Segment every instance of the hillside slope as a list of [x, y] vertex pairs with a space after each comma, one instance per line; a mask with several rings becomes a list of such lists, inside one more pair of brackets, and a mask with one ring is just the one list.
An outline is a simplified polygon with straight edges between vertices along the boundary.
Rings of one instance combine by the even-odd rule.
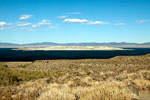
[[[37, 99], [38, 100], [105, 100], [103, 99], [110, 100], [141, 100], [146, 99], [144, 100], [149, 100], [149, 96], [150, 90], [150, 55], [146, 55], [142, 56], [120, 56], [109, 59], [102, 59], [68, 60], [36, 60], [38, 61], [24, 63], [20, 62], [5, 62], [1, 63], [1, 66], [7, 66], [7, 69], [22, 71], [35, 72], [41, 72], [41, 76], [36, 76], [36, 78], [39, 77], [39, 79], [34, 79], [35, 76], [30, 73], [28, 73], [32, 75], [32, 80], [26, 81], [16, 86], [14, 85], [9, 88], [5, 88], [8, 86], [0, 86], [4, 90], [0, 92], [0, 98], [9, 98], [6, 96], [10, 95], [10, 99], [11, 98], [15, 100], [20, 100], [20, 98], [25, 98], [29, 100]], [[42, 76], [44, 72], [45, 73], [49, 73], [45, 76]], [[9, 90], [9, 93], [5, 92]], [[28, 76], [25, 77], [28, 78]]]

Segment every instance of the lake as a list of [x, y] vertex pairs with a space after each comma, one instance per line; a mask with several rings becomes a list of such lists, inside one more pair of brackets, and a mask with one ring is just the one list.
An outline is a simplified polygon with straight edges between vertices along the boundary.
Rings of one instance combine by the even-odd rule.
[[133, 49], [131, 50], [110, 50], [112, 51], [107, 50], [103, 51], [105, 50], [63, 50], [43, 51], [28, 51], [16, 50], [12, 50], [15, 48], [0, 48], [0, 61], [29, 61], [40, 60], [57, 59], [104, 59], [111, 58], [116, 56], [120, 56], [137, 55], [141, 55], [150, 54], [150, 48], [124, 48], [127, 49]]

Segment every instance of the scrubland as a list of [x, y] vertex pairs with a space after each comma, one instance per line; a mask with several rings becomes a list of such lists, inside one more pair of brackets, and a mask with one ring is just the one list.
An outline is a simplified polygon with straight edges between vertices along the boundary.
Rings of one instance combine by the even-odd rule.
[[143, 56], [120, 56], [108, 59], [94, 59], [72, 60], [39, 60], [32, 62], [0, 62], [0, 100], [150, 100], [150, 55], [145, 55]]

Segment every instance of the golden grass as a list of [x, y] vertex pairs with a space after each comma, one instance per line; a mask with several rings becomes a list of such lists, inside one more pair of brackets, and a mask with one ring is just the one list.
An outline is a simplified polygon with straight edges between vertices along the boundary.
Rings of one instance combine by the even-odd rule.
[[134, 92], [125, 85], [127, 84], [116, 82], [110, 82], [112, 83], [107, 84], [109, 83], [103, 85], [92, 91], [88, 92], [82, 97], [81, 96], [81, 100], [129, 100], [138, 99], [138, 98], [137, 94], [133, 93]]

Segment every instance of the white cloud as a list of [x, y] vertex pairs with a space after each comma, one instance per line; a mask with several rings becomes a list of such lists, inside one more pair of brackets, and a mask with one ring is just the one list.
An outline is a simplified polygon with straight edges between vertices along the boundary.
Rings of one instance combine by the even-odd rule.
[[66, 19], [62, 22], [64, 22], [77, 23], [85, 23], [89, 21], [85, 19], [78, 19], [74, 18], [72, 19]]
[[68, 16], [59, 16], [56, 18], [66, 18]]
[[86, 24], [90, 24], [99, 25], [111, 24], [109, 22], [97, 21], [90, 21]]
[[11, 25], [11, 23], [1, 22], [0, 23], [0, 30], [8, 29]]
[[119, 26], [123, 26], [127, 24], [123, 23], [117, 23], [114, 25]]
[[24, 20], [28, 19], [32, 17], [32, 15], [22, 15], [20, 18], [20, 20]]
[[101, 25], [110, 24], [110, 22], [96, 21], [91, 21], [84, 19], [78, 19], [74, 18], [72, 19], [66, 19], [62, 22], [76, 23], [82, 23], [94, 25]]
[[135, 22], [137, 22], [137, 24], [142, 24], [146, 22], [150, 22], [150, 20], [140, 20]]
[[51, 26], [50, 29], [57, 29], [57, 27]]
[[32, 25], [30, 24], [32, 23], [20, 22], [16, 25], [19, 26], [23, 26], [21, 27], [26, 26]]
[[71, 12], [67, 13], [64, 14], [73, 14], [75, 15], [76, 14], [82, 14], [79, 12]]
[[36, 25], [32, 25], [33, 29], [34, 28], [45, 26], [49, 26], [51, 24], [49, 20], [47, 20], [43, 19], [42, 22], [37, 23]]

